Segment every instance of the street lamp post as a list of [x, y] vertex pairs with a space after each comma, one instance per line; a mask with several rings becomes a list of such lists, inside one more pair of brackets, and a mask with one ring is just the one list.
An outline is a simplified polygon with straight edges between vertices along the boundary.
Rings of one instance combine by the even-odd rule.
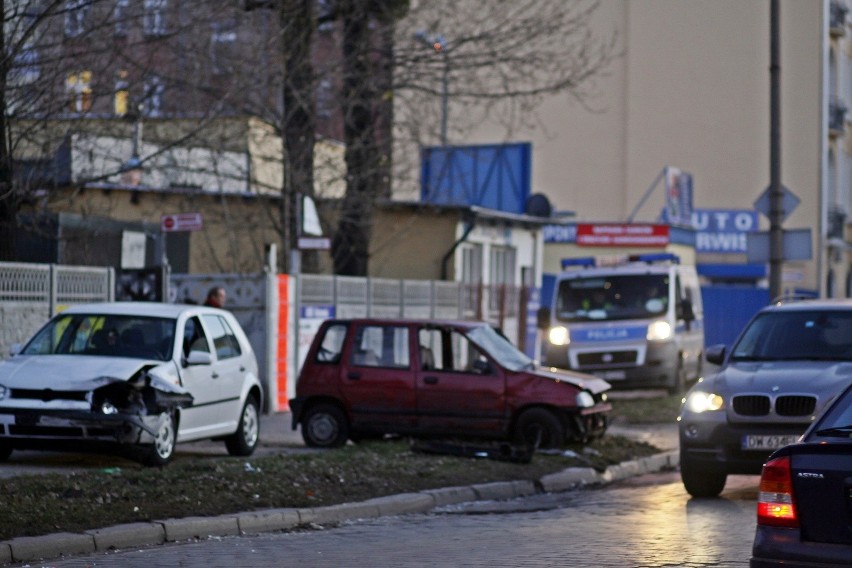
[[434, 52], [442, 55], [443, 59], [443, 63], [441, 99], [441, 125], [440, 138], [442, 146], [447, 146], [448, 106], [449, 63], [446, 48], [446, 40], [441, 34], [435, 34], [430, 36], [427, 32], [420, 30], [415, 35], [415, 39], [434, 50]]

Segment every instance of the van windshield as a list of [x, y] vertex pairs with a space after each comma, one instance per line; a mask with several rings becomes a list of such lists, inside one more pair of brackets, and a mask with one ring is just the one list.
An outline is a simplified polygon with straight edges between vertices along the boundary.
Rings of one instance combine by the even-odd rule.
[[669, 300], [669, 277], [664, 274], [634, 274], [585, 277], [563, 280], [558, 286], [555, 308], [556, 319], [563, 322], [642, 319], [660, 316], [667, 311]]

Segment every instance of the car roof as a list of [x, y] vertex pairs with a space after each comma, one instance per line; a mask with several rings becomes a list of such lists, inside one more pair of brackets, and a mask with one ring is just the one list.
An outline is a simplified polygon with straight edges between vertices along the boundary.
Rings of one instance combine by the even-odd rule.
[[840, 310], [844, 311], [848, 310], [852, 310], [852, 299], [846, 299], [832, 298], [830, 299], [807, 299], [788, 301], [783, 301], [764, 307], [762, 311], [798, 311], [819, 310], [836, 311]]
[[362, 324], [405, 325], [440, 326], [448, 326], [468, 329], [490, 324], [477, 320], [427, 319], [403, 318], [331, 318], [329, 322]]
[[77, 313], [115, 315], [132, 315], [169, 318], [175, 319], [185, 312], [200, 313], [220, 313], [224, 311], [215, 308], [189, 304], [176, 304], [152, 302], [104, 302], [102, 303], [95, 303], [74, 305], [62, 311], [61, 313], [73, 314]]

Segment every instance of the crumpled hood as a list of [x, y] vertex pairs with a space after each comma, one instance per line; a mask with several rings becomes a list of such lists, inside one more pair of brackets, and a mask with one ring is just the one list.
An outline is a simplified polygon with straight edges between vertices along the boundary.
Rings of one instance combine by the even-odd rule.
[[594, 394], [606, 391], [610, 389], [611, 385], [605, 381], [592, 375], [550, 368], [537, 368], [534, 370], [529, 370], [523, 371], [529, 374], [537, 377], [564, 382], [589, 391]]
[[730, 365], [704, 381], [701, 391], [710, 389], [721, 394], [734, 390], [738, 392], [759, 392], [763, 393], [778, 392], [811, 392], [817, 394], [836, 391], [839, 387], [852, 381], [852, 362], [834, 361], [773, 361], [771, 362], [738, 362]]
[[128, 381], [142, 367], [154, 363], [161, 366], [163, 361], [147, 361], [138, 359], [94, 356], [60, 355], [18, 355], [0, 363], [0, 385], [12, 388], [70, 390], [86, 391], [111, 381], [104, 381], [103, 377]]

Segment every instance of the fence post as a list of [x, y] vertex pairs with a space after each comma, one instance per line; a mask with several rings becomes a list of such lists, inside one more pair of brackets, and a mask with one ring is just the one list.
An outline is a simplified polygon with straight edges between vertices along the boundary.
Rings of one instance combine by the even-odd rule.
[[49, 317], [53, 317], [56, 312], [58, 289], [58, 272], [55, 264], [49, 264]]

